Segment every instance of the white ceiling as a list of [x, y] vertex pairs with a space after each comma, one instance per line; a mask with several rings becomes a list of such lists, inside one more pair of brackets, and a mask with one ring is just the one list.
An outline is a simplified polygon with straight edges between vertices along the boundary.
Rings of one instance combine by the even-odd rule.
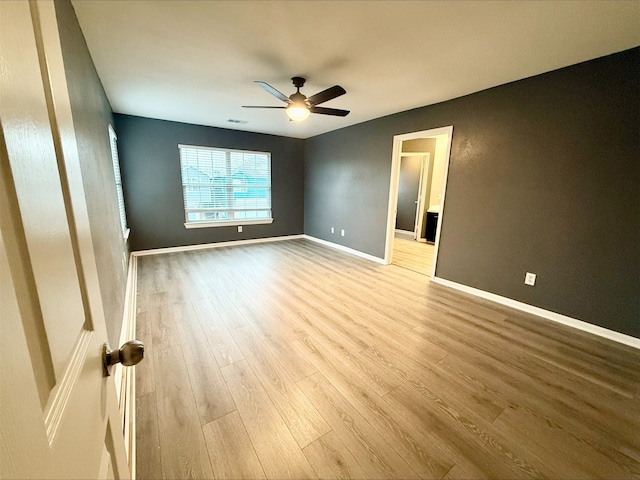
[[[205, 125], [304, 138], [412, 108], [432, 104], [640, 45], [640, 2], [634, 1], [320, 1], [300, 0], [278, 1], [261, 0], [249, 1], [134, 1], [74, 0], [74, 6], [92, 56], [114, 112]], [[339, 83], [348, 93], [322, 106], [352, 110], [346, 118], [313, 115], [303, 122], [289, 122], [283, 110], [242, 109], [242, 105], [284, 105], [252, 82], [264, 80], [288, 96], [295, 91], [289, 78], [298, 75], [308, 78], [302, 92], [308, 96]], [[229, 124], [228, 119], [248, 120], [246, 125]]]

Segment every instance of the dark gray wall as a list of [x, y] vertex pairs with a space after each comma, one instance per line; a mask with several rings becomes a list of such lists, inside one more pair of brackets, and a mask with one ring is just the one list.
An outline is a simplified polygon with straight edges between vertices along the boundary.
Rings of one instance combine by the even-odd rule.
[[[393, 135], [452, 125], [454, 130], [437, 272], [438, 276], [640, 338], [640, 236], [640, 47], [626, 51], [445, 102], [385, 117], [309, 139], [305, 145], [305, 233], [334, 242], [380, 257], [384, 255], [385, 234]], [[523, 282], [526, 271], [538, 274], [536, 287], [525, 286]], [[330, 225], [347, 229], [347, 236], [330, 235]]]
[[[138, 250], [297, 234], [303, 233], [304, 197], [304, 179], [303, 140], [159, 120], [115, 114], [126, 206], [129, 225], [131, 229], [131, 249]], [[241, 234], [235, 226], [188, 229], [184, 227], [184, 211], [178, 145], [183, 144], [270, 152], [272, 165], [272, 212], [274, 220], [272, 224], [256, 225], [245, 225]]]
[[112, 112], [91, 58], [73, 8], [69, 1], [56, 1], [56, 14], [70, 99], [89, 217], [90, 225], [109, 340], [112, 345], [119, 342], [123, 313], [128, 261], [128, 250], [120, 224], [108, 129], [109, 124], [113, 124]]
[[415, 221], [417, 205], [415, 203], [418, 198], [422, 161], [422, 157], [402, 157], [400, 165], [397, 211], [396, 223], [395, 228], [408, 231], [415, 231]]

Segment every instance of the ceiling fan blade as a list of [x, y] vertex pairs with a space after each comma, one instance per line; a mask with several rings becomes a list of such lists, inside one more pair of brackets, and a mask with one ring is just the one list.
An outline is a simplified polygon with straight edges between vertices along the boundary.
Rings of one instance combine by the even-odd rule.
[[351, 111], [321, 107], [317, 107], [316, 106], [309, 108], [312, 113], [344, 117], [348, 115]]
[[253, 83], [255, 83], [261, 87], [266, 91], [274, 96], [279, 99], [286, 103], [289, 103], [289, 98], [279, 91], [273, 87], [266, 83], [261, 81], [256, 81]]
[[312, 96], [307, 98], [307, 101], [312, 105], [318, 105], [320, 104], [338, 97], [346, 93], [346, 91], [340, 85], [336, 85], [331, 87]]
[[286, 107], [282, 106], [242, 106], [242, 108], [255, 108], [272, 109], [286, 109]]

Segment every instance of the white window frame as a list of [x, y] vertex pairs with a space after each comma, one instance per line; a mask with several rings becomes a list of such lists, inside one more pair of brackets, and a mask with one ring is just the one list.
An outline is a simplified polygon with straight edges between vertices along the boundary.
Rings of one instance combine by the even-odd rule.
[[112, 162], [118, 206], [119, 217], [124, 239], [128, 239], [131, 230], [128, 228], [126, 214], [123, 190], [117, 146], [117, 136], [113, 128], [110, 124], [108, 128]]
[[[273, 216], [271, 190], [272, 187], [271, 152], [244, 150], [203, 146], [178, 144], [181, 181], [183, 196], [183, 206], [185, 218], [184, 226], [188, 229], [233, 226], [247, 225], [270, 224], [273, 222]], [[184, 148], [187, 149], [210, 150], [224, 152], [229, 160], [231, 153], [250, 154], [259, 154], [268, 156], [269, 166], [269, 184], [268, 186], [270, 202], [269, 207], [270, 217], [262, 219], [249, 219], [245, 220], [239, 219], [216, 221], [208, 221], [206, 220], [190, 221], [187, 215], [195, 210], [191, 209], [187, 210], [185, 199], [185, 189], [189, 186], [184, 184], [182, 176], [182, 153], [179, 151]], [[225, 209], [225, 211], [241, 211], [237, 209]], [[204, 209], [200, 211], [216, 211], [212, 209]], [[253, 208], [249, 210], [267, 210], [265, 209]]]

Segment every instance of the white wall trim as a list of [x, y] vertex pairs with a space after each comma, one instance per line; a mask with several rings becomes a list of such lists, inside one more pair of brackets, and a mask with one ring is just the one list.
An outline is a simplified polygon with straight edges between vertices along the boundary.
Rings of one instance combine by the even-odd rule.
[[387, 221], [385, 241], [385, 248], [384, 259], [386, 265], [392, 263], [394, 237], [397, 214], [397, 200], [399, 184], [401, 149], [403, 139], [398, 136], [394, 136], [393, 141], [390, 180], [388, 204]]
[[446, 134], [448, 137], [446, 151], [442, 196], [434, 247], [434, 253], [432, 277], [435, 275], [437, 264], [441, 226], [444, 213], [446, 190], [453, 131], [453, 125], [393, 136], [393, 141], [390, 178], [386, 233], [385, 244], [384, 263], [388, 264], [392, 263], [395, 226], [397, 214], [397, 200], [399, 184], [400, 162], [402, 155], [401, 147], [404, 141], [420, 138], [431, 138]]
[[188, 222], [184, 223], [185, 228], [189, 229], [202, 228], [210, 228], [232, 226], [258, 225], [261, 224], [269, 224], [273, 223], [273, 218], [269, 218], [267, 219], [237, 220], [227, 221], [219, 221], [215, 222], [207, 221], [198, 221]]
[[[122, 422], [122, 428], [126, 453], [132, 480], [136, 479], [136, 455], [135, 390], [135, 367], [124, 368], [119, 362], [114, 368], [113, 376], [117, 395]], [[137, 287], [137, 258], [130, 253], [126, 288], [125, 293], [123, 318], [120, 337], [118, 345], [112, 345], [111, 348], [118, 348], [127, 341], [135, 339], [136, 333], [136, 309]]]
[[640, 349], [640, 339], [595, 325], [570, 317], [524, 303], [505, 297], [471, 287], [438, 277], [433, 277], [432, 282], [464, 292], [487, 300], [525, 312], [559, 323], [621, 343], [634, 348]]
[[[250, 244], [284, 241], [304, 238], [324, 245], [333, 248], [373, 261], [377, 263], [385, 264], [384, 259], [335, 243], [304, 234], [293, 235], [242, 240], [220, 242], [204, 244], [162, 248], [138, 251], [131, 252], [132, 257], [152, 255], [177, 252], [234, 246]], [[135, 314], [135, 306], [134, 308], [134, 316]]]
[[442, 228], [442, 224], [445, 211], [446, 190], [447, 186], [450, 163], [450, 156], [452, 144], [453, 126], [449, 126], [436, 130], [441, 130], [448, 135], [447, 140], [447, 144], [445, 152], [445, 160], [444, 175], [442, 187], [441, 200], [436, 231], [436, 236], [434, 246], [434, 253], [431, 277], [432, 278], [436, 277], [436, 273], [440, 243], [440, 239]]
[[227, 241], [221, 242], [183, 246], [162, 248], [145, 250], [132, 252], [132, 256], [142, 256], [169, 253], [204, 249], [217, 248], [240, 245], [281, 241], [305, 238], [304, 234], [299, 234], [297, 235], [293, 235], [273, 237], [268, 237], [252, 239]]
[[315, 237], [308, 235], [304, 235], [304, 238], [341, 251], [363, 258], [374, 262], [382, 264], [386, 264], [385, 259], [371, 255], [339, 244], [328, 241]]

